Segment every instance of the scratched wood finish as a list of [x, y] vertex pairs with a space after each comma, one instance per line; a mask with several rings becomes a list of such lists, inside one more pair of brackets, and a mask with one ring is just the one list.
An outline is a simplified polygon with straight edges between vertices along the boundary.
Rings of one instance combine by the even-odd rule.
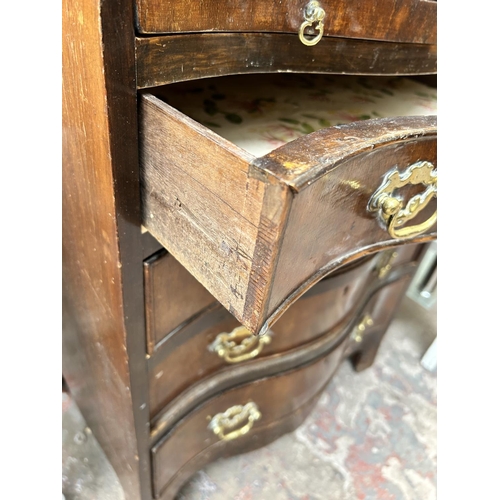
[[430, 74], [437, 72], [437, 54], [436, 45], [393, 43], [342, 38], [325, 38], [317, 46], [305, 47], [295, 35], [260, 33], [215, 33], [207, 34], [157, 36], [136, 39], [137, 67], [137, 87], [140, 89], [189, 80], [223, 75], [279, 72], [378, 75], [407, 75]]
[[[136, 0], [137, 10], [137, 31], [144, 34], [213, 31], [287, 32], [297, 34], [304, 19], [304, 10], [309, 0], [270, 1], [266, 0], [236, 1], [232, 0], [189, 0], [173, 2], [166, 0]], [[324, 36], [369, 39], [410, 43], [435, 44], [437, 40], [437, 2], [422, 0], [378, 0], [375, 4], [364, 0], [321, 0], [320, 4], [325, 11], [324, 25]]]
[[[336, 351], [375, 288], [372, 284], [365, 298], [356, 300], [355, 312], [341, 320], [330, 336], [312, 336], [305, 353], [300, 346], [216, 375], [216, 380], [188, 387], [176, 404], [150, 422], [148, 369], [166, 354], [168, 343], [158, 344], [158, 350], [147, 361], [142, 260], [159, 250], [159, 242], [149, 233], [141, 234], [136, 89], [189, 79], [235, 73], [290, 71], [294, 72], [410, 75], [436, 73], [436, 48], [432, 25], [405, 31], [392, 16], [378, 16], [376, 23], [387, 37], [408, 35], [425, 43], [398, 43], [325, 37], [317, 47], [306, 48], [281, 25], [276, 33], [214, 33], [135, 38], [133, 3], [122, 0], [63, 0], [63, 374], [71, 392], [116, 471], [128, 499], [151, 500], [150, 443], [156, 445], [165, 425], [175, 433], [204, 400], [223, 397], [241, 383], [254, 392], [252, 380], [283, 376], [332, 349]], [[298, 225], [288, 228], [296, 199], [321, 177], [330, 173], [312, 166], [312, 175], [285, 179], [272, 158], [265, 168], [253, 164], [255, 159], [177, 114], [165, 127], [172, 130], [173, 145], [168, 141], [151, 154], [154, 162], [173, 161], [171, 179], [159, 174], [158, 185], [162, 194], [174, 185], [174, 198], [158, 203], [161, 218], [170, 210], [169, 224], [158, 222], [162, 236], [171, 231], [173, 240], [199, 276], [209, 276], [214, 287], [228, 294], [226, 308], [248, 312], [252, 306], [261, 313], [252, 319], [256, 325], [269, 314], [275, 280], [276, 290], [293, 289], [283, 273], [288, 262], [280, 260], [288, 230], [298, 231]], [[173, 495], [190, 472], [221, 455], [244, 451], [293, 429], [320, 392], [285, 417], [278, 417], [248, 438], [248, 442], [215, 443], [175, 472], [163, 496]], [[331, 268], [376, 250], [404, 242], [378, 242], [335, 261]], [[376, 331], [358, 353], [361, 365], [372, 358], [381, 332]], [[316, 274], [286, 303], [279, 306], [283, 311], [315, 282]], [[412, 265], [394, 270], [387, 282], [412, 274]], [[283, 384], [283, 390], [310, 389], [306, 381]], [[185, 171], [184, 155], [194, 168]], [[313, 299], [314, 287], [302, 300]], [[297, 313], [296, 323], [306, 319], [305, 315]], [[213, 21], [219, 23], [217, 10], [212, 11]], [[251, 11], [250, 23], [260, 22]], [[395, 302], [386, 296], [386, 309]], [[307, 197], [300, 197], [304, 207], [308, 207]], [[182, 335], [171, 338], [181, 345]], [[271, 408], [282, 411], [272, 399]], [[285, 317], [274, 325], [277, 332]], [[417, 241], [436, 236], [432, 232]], [[347, 14], [337, 13], [338, 20]]]
[[214, 297], [190, 274], [173, 257], [164, 250], [159, 251], [144, 262], [146, 329], [149, 355], [153, 353], [157, 345], [169, 334], [186, 323], [193, 317], [215, 301]]
[[[150, 362], [150, 410], [152, 418], [176, 397], [182, 396], [182, 391], [203, 379], [224, 370], [229, 370], [234, 366], [208, 349], [219, 333], [231, 331], [241, 324], [221, 306], [209, 311], [169, 337]], [[376, 268], [376, 259], [371, 258], [348, 270], [324, 280], [319, 283], [292, 306], [284, 317], [274, 325], [270, 344], [265, 346], [257, 358], [260, 359], [279, 354], [304, 344], [329, 331], [343, 319], [356, 305], [367, 288], [368, 281], [374, 278], [373, 272]], [[248, 360], [240, 364], [249, 364], [252, 360]], [[190, 366], [189, 372], [184, 368]]]
[[[143, 224], [171, 254], [197, 278], [236, 319], [255, 333], [274, 323], [290, 304], [329, 272], [351, 260], [392, 245], [422, 241], [436, 236], [432, 230], [421, 236], [402, 241], [393, 240], [366, 207], [371, 194], [378, 188], [385, 173], [397, 164], [402, 169], [423, 158], [436, 164], [436, 117], [401, 117], [394, 119], [369, 120], [321, 130], [293, 141], [261, 158], [256, 158], [179, 112], [152, 94], [143, 94], [141, 101], [141, 168], [143, 195]], [[423, 216], [436, 209], [436, 204], [431, 202]]]
[[137, 121], [134, 62], [133, 12], [131, 2], [117, 0], [64, 0], [62, 12], [63, 26], [63, 125], [62, 129], [63, 175], [63, 305], [62, 370], [71, 394], [114, 468], [128, 500], [151, 499], [148, 451], [147, 367], [145, 362], [142, 275], [142, 248], [140, 230]]
[[253, 401], [261, 411], [262, 417], [254, 423], [254, 428], [250, 432], [259, 430], [294, 412], [304, 405], [322, 389], [331, 377], [341, 361], [344, 346], [340, 345], [337, 349], [306, 366], [283, 374], [243, 385], [228, 391], [208, 401], [175, 425], [152, 449], [154, 493], [156, 498], [160, 496], [181, 468], [201, 452], [218, 442], [219, 438], [207, 427], [210, 417], [222, 412], [235, 405], [243, 405]]
[[[196, 393], [203, 399], [209, 391], [216, 392], [227, 388], [227, 380], [244, 382], [254, 377], [256, 372], [250, 368], [255, 362], [280, 355], [314, 340], [328, 332], [329, 337], [333, 339], [332, 332], [341, 336], [345, 330], [344, 326], [356, 315], [361, 314], [360, 304], [368, 300], [384, 284], [386, 277], [411, 263], [416, 263], [422, 244], [397, 247], [397, 257], [392, 259], [390, 267], [383, 276], [379, 275], [380, 268], [387, 265], [386, 253], [394, 254], [394, 249], [364, 258], [341, 269], [321, 281], [301, 297], [273, 327], [273, 341], [252, 361], [229, 365], [206, 349], [218, 333], [231, 330], [240, 324], [221, 306], [214, 307], [168, 338], [150, 360], [150, 407], [154, 423], [159, 412], [168, 413], [168, 406], [175, 407], [181, 401], [192, 400], [191, 405], [196, 405], [197, 396], [190, 396], [185, 392]], [[235, 366], [239, 372], [242, 365], [248, 366], [242, 379], [234, 370]], [[412, 275], [416, 267], [414, 265], [403, 277]], [[183, 368], [188, 364], [193, 368], [189, 373]], [[195, 385], [206, 388], [195, 391]]]

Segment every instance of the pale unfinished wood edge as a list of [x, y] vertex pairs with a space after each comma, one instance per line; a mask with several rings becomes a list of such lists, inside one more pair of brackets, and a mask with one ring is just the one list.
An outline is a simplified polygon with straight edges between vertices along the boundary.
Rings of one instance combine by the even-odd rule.
[[[141, 94], [141, 100], [144, 106], [150, 106], [160, 112], [172, 119], [176, 124], [185, 129], [189, 129], [194, 131], [200, 136], [200, 140], [204, 140], [209, 141], [214, 144], [216, 148], [225, 150], [232, 155], [239, 158], [247, 163], [251, 163], [255, 158], [251, 153], [221, 136], [209, 128], [166, 103], [160, 98], [166, 89], [160, 88], [150, 90], [156, 94], [150, 93]], [[241, 165], [236, 167], [242, 169]]]
[[426, 115], [424, 116], [406, 116], [391, 118], [365, 120], [342, 125], [325, 128], [306, 135], [288, 143], [253, 161], [254, 166], [275, 177], [297, 192], [304, 189], [348, 160], [364, 152], [372, 151], [377, 148], [384, 147], [396, 142], [407, 141], [418, 138], [428, 138], [437, 136], [437, 115]]

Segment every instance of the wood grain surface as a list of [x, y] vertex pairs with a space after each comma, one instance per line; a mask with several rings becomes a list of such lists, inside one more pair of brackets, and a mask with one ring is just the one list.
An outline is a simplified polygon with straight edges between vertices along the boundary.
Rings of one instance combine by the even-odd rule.
[[195, 79], [235, 74], [268, 73], [280, 72], [373, 75], [407, 75], [430, 74], [437, 72], [437, 56], [436, 45], [397, 43], [339, 38], [324, 38], [317, 46], [305, 47], [296, 35], [261, 33], [214, 33], [204, 34], [158, 36], [136, 39], [137, 75], [137, 88], [142, 89], [172, 83]]
[[[233, 32], [243, 31], [252, 32], [280, 32], [297, 34], [304, 19], [304, 10], [309, 0], [270, 1], [266, 0], [236, 1], [232, 0], [186, 0], [182, 2], [174, 2], [166, 0], [136, 0], [137, 10], [137, 29], [139, 33], [170, 33], [207, 31], [212, 32], [224, 31]], [[330, 36], [414, 43], [436, 44], [437, 39], [436, 27], [437, 21], [437, 2], [422, 0], [380, 0], [374, 3], [363, 0], [321, 0], [320, 5], [325, 10], [324, 27], [324, 36]]]
[[172, 478], [168, 484], [164, 489], [160, 497], [161, 500], [174, 500], [177, 496], [178, 491], [187, 480], [196, 472], [200, 470], [206, 465], [222, 457], [227, 457], [249, 451], [266, 446], [284, 434], [291, 432], [301, 425], [317, 403], [322, 393], [321, 389], [318, 394], [292, 413], [265, 426], [261, 426], [253, 432], [241, 437], [241, 439], [227, 442], [219, 441], [214, 443], [205, 449], [185, 464], [182, 467]]
[[[382, 0], [377, 5], [355, 0], [322, 0], [327, 12], [326, 35], [316, 47], [305, 47], [296, 36], [303, 16], [304, 2], [215, 1], [175, 3], [158, 0], [63, 0], [63, 376], [71, 393], [114, 468], [128, 500], [152, 500], [153, 491], [171, 499], [188, 476], [210, 460], [260, 446], [301, 423], [340, 362], [357, 318], [369, 306], [377, 319], [377, 327], [358, 350], [351, 349], [358, 370], [371, 362], [397, 300], [395, 292], [368, 303], [384, 286], [414, 274], [415, 262], [405, 262], [381, 280], [366, 281], [364, 272], [341, 285], [348, 274], [316, 284], [329, 273], [380, 250], [436, 238], [436, 228], [419, 237], [403, 241], [390, 239], [374, 218], [366, 213], [366, 200], [388, 168], [424, 158], [435, 161], [436, 125], [432, 118], [364, 122], [313, 134], [258, 159], [143, 91], [138, 113], [137, 90], [185, 80], [231, 74], [275, 72], [423, 75], [436, 73], [435, 2], [420, 0]], [[275, 328], [273, 342], [263, 357], [228, 369], [207, 361], [205, 346], [221, 328], [228, 329], [241, 322], [257, 334], [267, 323]], [[264, 415], [252, 435], [226, 445], [207, 432], [207, 416], [251, 399], [258, 403]], [[143, 261], [159, 250], [162, 245], [179, 266], [155, 277], [154, 258], [146, 263], [146, 291]], [[196, 280], [206, 287], [191, 310], [183, 308]], [[176, 383], [153, 386], [160, 368], [173, 376]], [[161, 294], [162, 286], [171, 285], [167, 298]], [[189, 378], [198, 363], [202, 372]], [[137, 36], [139, 32], [170, 35]], [[211, 294], [225, 307], [212, 303]]]
[[148, 446], [148, 427], [147, 368], [145, 360], [142, 261], [140, 222], [137, 123], [134, 58], [133, 10], [130, 2], [119, 0], [63, 0], [63, 211], [63, 335], [62, 339], [63, 375], [73, 397], [116, 472], [128, 500], [151, 498]]
[[230, 312], [235, 311], [237, 316], [243, 308], [250, 275], [251, 260], [254, 253], [259, 222], [261, 216], [265, 184], [260, 180], [248, 178], [247, 172], [249, 163], [253, 157], [204, 127], [164, 103], [154, 96], [144, 97], [141, 115], [143, 224], [183, 266], [215, 296]]
[[[369, 199], [381, 182], [384, 174], [397, 165], [401, 170], [424, 158], [437, 166], [435, 117], [413, 117], [394, 120], [368, 120], [345, 127], [338, 127], [336, 131], [325, 129], [313, 138], [314, 133], [306, 136], [309, 140], [298, 139], [256, 161], [259, 167], [267, 169], [284, 179], [292, 189], [298, 191], [291, 210], [275, 273], [272, 294], [267, 315], [286, 310], [286, 301], [295, 294], [299, 296], [304, 286], [308, 286], [337, 265], [338, 259], [350, 259], [349, 254], [359, 255], [381, 249], [386, 243], [395, 243], [386, 230], [367, 209]], [[435, 237], [435, 227], [427, 231], [427, 235], [397, 242], [401, 244]], [[420, 215], [424, 221], [436, 210], [436, 199]], [[423, 188], [408, 189], [407, 197]], [[378, 135], [368, 131], [372, 125], [376, 127]], [[278, 161], [273, 166], [267, 163], [271, 158]], [[300, 269], [295, 265], [300, 255]]]
[[380, 289], [405, 277], [413, 275], [416, 269], [416, 262], [410, 262], [398, 266], [394, 269], [382, 280], [372, 280], [353, 310], [343, 319], [329, 331], [306, 344], [279, 354], [256, 359], [244, 364], [236, 364], [226, 370], [220, 370], [185, 389], [182, 394], [164, 407], [151, 421], [151, 442], [154, 446], [168, 429], [199, 405], [212, 397], [237, 385], [268, 376], [272, 376], [295, 368], [300, 365], [311, 361], [340, 345], [355, 327], [361, 314], [370, 300]]

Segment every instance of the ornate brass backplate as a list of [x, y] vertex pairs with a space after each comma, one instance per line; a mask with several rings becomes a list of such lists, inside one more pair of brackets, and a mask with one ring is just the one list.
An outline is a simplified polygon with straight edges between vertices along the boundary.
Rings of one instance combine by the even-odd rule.
[[[402, 227], [424, 209], [433, 198], [437, 196], [437, 170], [430, 161], [419, 161], [408, 167], [402, 175], [396, 167], [386, 174], [381, 185], [370, 198], [367, 207], [369, 211], [378, 213], [380, 219], [392, 238], [406, 238], [418, 235], [426, 231], [434, 225], [437, 219], [437, 211], [427, 220], [417, 225]], [[426, 187], [424, 191], [412, 197], [405, 205], [402, 199], [394, 194], [396, 190], [409, 184], [416, 185], [421, 184]]]

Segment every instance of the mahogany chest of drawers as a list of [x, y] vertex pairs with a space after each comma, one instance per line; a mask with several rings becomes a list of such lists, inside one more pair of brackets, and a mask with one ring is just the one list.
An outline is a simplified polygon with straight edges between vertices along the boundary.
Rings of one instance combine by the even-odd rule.
[[[307, 416], [341, 361], [349, 356], [357, 371], [369, 367], [428, 242], [436, 238], [437, 199], [436, 127], [433, 88], [408, 77], [436, 74], [436, 2], [420, 0], [251, 2], [143, 0], [63, 1], [64, 304], [63, 333], [63, 375], [82, 412], [116, 470], [128, 499], [170, 499], [193, 473], [214, 459], [259, 447], [296, 428]], [[422, 112], [409, 105], [411, 93], [421, 99]], [[358, 111], [347, 113], [342, 92]]]

